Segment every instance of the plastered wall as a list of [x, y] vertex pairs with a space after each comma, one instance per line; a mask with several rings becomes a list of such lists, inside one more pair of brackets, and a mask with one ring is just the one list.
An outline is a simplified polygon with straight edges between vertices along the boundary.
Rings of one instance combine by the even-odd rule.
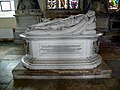
[[0, 18], [0, 29], [10, 29], [8, 28], [12, 29], [10, 28], [15, 28], [16, 24], [15, 22], [15, 18], [13, 17], [11, 18]]

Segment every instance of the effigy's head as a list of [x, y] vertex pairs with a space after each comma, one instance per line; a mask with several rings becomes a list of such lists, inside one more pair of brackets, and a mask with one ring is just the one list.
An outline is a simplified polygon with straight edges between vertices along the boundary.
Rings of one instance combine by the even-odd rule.
[[90, 10], [85, 14], [88, 18], [89, 17], [95, 16], [95, 11], [91, 10]]

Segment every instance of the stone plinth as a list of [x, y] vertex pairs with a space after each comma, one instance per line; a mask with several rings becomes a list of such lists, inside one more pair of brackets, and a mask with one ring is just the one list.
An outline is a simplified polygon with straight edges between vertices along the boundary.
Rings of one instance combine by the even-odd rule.
[[59, 70], [55, 69], [49, 70], [51, 69], [37, 70], [33, 70], [27, 69], [23, 67], [22, 63], [20, 63], [14, 68], [12, 72], [13, 74], [14, 79], [85, 79], [100, 78], [110, 78], [111, 74], [111, 70], [104, 62], [103, 60], [101, 64], [101, 65], [94, 69], [69, 69]]

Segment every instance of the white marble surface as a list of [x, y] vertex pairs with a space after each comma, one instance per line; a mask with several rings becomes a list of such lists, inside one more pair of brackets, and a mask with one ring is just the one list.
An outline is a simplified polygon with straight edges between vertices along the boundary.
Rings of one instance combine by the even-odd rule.
[[96, 24], [95, 20], [96, 22], [95, 12], [91, 10], [90, 10], [85, 14], [81, 14], [70, 16], [67, 18], [62, 19], [61, 17], [61, 19], [57, 19], [50, 21], [37, 24], [33, 25], [32, 25], [28, 28], [27, 29], [26, 34], [33, 35], [74, 35], [89, 34], [96, 34]]
[[22, 62], [24, 66], [30, 69], [90, 69], [95, 68], [99, 65], [100, 65], [102, 59], [97, 53], [97, 52], [99, 49], [99, 40], [98, 38], [103, 34], [96, 34], [96, 22], [95, 12], [90, 10], [88, 13], [84, 14], [74, 15], [67, 18], [62, 19], [58, 19], [33, 25], [32, 25], [29, 27], [28, 28], [24, 34], [20, 35], [20, 36], [25, 38], [26, 42], [26, 52], [27, 50], [26, 56], [22, 58]]

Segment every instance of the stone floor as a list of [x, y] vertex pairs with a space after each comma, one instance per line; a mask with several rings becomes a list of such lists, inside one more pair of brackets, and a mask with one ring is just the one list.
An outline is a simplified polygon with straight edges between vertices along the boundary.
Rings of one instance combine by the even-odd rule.
[[21, 58], [25, 53], [24, 50], [23, 45], [17, 44], [12, 43], [14, 42], [0, 42], [0, 90], [120, 90], [120, 54], [120, 43], [114, 43], [106, 42], [102, 42], [100, 46], [100, 54], [103, 58], [103, 59], [113, 71], [112, 76], [110, 79], [102, 79], [82, 80], [84, 79], [80, 80], [13, 80], [12, 71], [15, 66], [20, 62]]
[[22, 57], [25, 53], [24, 52], [23, 46], [21, 45], [14, 44], [13, 42], [0, 42], [0, 90], [4, 90], [12, 80], [13, 76], [12, 75], [12, 71], [15, 66], [19, 63]]

